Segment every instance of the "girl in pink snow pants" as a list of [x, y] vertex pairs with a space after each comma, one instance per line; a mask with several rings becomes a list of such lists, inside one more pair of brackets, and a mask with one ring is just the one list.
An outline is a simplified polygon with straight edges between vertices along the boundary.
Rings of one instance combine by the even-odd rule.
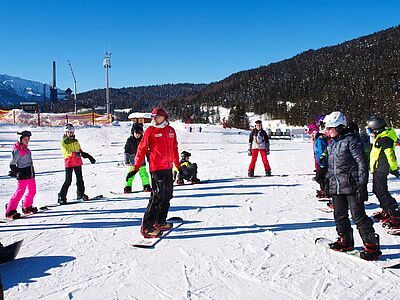
[[35, 175], [31, 153], [28, 146], [30, 140], [31, 132], [27, 131], [23, 131], [17, 134], [21, 135], [20, 140], [13, 145], [13, 150], [10, 165], [10, 171], [9, 175], [17, 178], [17, 188], [16, 190], [10, 199], [6, 209], [6, 218], [11, 219], [17, 219], [22, 216], [17, 211], [18, 204], [24, 195], [22, 211], [25, 214], [30, 214], [38, 212], [37, 208], [32, 206], [34, 197], [36, 193], [36, 188]]

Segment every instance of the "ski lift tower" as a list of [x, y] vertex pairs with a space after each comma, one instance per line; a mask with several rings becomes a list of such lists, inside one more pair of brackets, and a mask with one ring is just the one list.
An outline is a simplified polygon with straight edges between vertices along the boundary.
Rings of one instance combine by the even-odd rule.
[[77, 96], [76, 79], [70, 62], [68, 59], [68, 62], [72, 75], [74, 82], [74, 111], [76, 115], [77, 113]]
[[110, 62], [111, 56], [111, 52], [105, 52], [103, 61], [103, 65], [106, 70], [106, 99], [107, 115], [110, 115], [111, 113], [111, 106], [109, 96], [109, 77], [108, 72], [110, 67], [111, 69], [111, 60]]

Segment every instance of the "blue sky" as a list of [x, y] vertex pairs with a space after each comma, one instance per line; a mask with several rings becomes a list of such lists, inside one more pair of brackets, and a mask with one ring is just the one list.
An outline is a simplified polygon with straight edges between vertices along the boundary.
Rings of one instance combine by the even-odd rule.
[[166, 0], [162, 1], [127, 1], [79, 0], [59, 1], [39, 0], [33, 1], [20, 0], [16, 1], [2, 1], [0, 12], [2, 28], [0, 51], [0, 73], [50, 83], [52, 60], [57, 61], [57, 83], [60, 88], [74, 87], [67, 60], [71, 61], [77, 80], [78, 92], [105, 87], [105, 71], [101, 64], [105, 50], [112, 52], [110, 76], [110, 86], [123, 87], [182, 82], [207, 83], [220, 80], [238, 71], [254, 68], [291, 57], [303, 51], [333, 45], [400, 24], [400, 1], [310, 1], [234, 1], [215, 0], [183, 1]]

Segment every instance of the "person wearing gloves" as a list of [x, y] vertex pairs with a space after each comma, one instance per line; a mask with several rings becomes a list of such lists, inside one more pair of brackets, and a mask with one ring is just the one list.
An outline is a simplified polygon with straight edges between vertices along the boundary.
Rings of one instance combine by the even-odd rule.
[[271, 168], [267, 156], [270, 152], [269, 147], [270, 146], [269, 141], [268, 134], [262, 128], [262, 121], [258, 119], [255, 123], [255, 128], [251, 132], [249, 138], [249, 144], [248, 155], [252, 157], [251, 162], [248, 169], [248, 177], [254, 177], [254, 171], [258, 155], [260, 152], [264, 166], [266, 176], [271, 176]]
[[93, 165], [96, 161], [92, 156], [85, 152], [83, 152], [79, 143], [75, 136], [75, 127], [71, 124], [66, 124], [64, 130], [64, 134], [61, 143], [61, 149], [64, 157], [65, 173], [66, 175], [65, 180], [58, 195], [58, 203], [61, 205], [67, 204], [66, 196], [70, 185], [71, 185], [73, 172], [75, 172], [76, 177], [77, 193], [77, 199], [80, 201], [86, 201], [90, 198], [85, 194], [85, 189], [82, 172], [82, 157], [89, 159]]
[[395, 152], [397, 137], [396, 133], [393, 128], [388, 127], [383, 117], [373, 116], [367, 122], [368, 130], [374, 139], [370, 155], [370, 171], [373, 175], [373, 192], [378, 199], [382, 211], [374, 214], [373, 218], [378, 221], [382, 221], [382, 226], [389, 229], [400, 229], [400, 210], [397, 202], [390, 194], [388, 190], [388, 184], [387, 177], [389, 173], [399, 178], [400, 176], [398, 169], [397, 160]]
[[353, 231], [351, 225], [348, 215], [349, 208], [354, 222], [357, 226], [360, 235], [364, 244], [364, 248], [360, 253], [361, 258], [367, 260], [376, 260], [381, 254], [379, 242], [379, 237], [374, 231], [372, 219], [367, 216], [364, 207], [364, 203], [368, 198], [367, 184], [368, 182], [368, 169], [367, 160], [361, 139], [353, 130], [347, 127], [347, 121], [345, 115], [341, 112], [336, 111], [327, 116], [324, 121], [328, 132], [332, 140], [328, 147], [328, 160], [327, 185], [326, 190], [327, 194], [331, 196], [333, 201], [334, 215], [338, 237], [337, 241], [329, 245], [332, 250], [339, 251], [351, 251], [354, 247]]
[[31, 152], [28, 147], [32, 133], [29, 131], [23, 131], [16, 134], [20, 135], [19, 141], [14, 144], [11, 158], [9, 175], [17, 178], [17, 189], [11, 197], [6, 208], [6, 219], [17, 219], [21, 217], [20, 213], [17, 212], [18, 205], [22, 197], [25, 196], [22, 205], [22, 212], [25, 214], [34, 214], [39, 210], [32, 206], [34, 197], [36, 193], [35, 171], [34, 170]]
[[191, 155], [192, 154], [186, 151], [182, 151], [181, 154], [181, 162], [180, 160], [181, 167], [180, 172], [176, 169], [174, 170], [174, 174], [175, 174], [177, 178], [176, 180], [178, 185], [184, 185], [184, 180], [188, 180], [189, 181], [193, 184], [197, 184], [201, 182], [199, 178], [197, 178], [197, 164], [195, 163], [191, 163], [189, 160]]
[[146, 238], [155, 238], [161, 236], [163, 231], [169, 230], [173, 227], [172, 223], [166, 222], [168, 212], [170, 205], [170, 201], [173, 197], [173, 164], [179, 170], [181, 167], [179, 160], [177, 136], [174, 128], [169, 125], [167, 113], [161, 108], [154, 108], [151, 115], [152, 119], [151, 125], [147, 128], [139, 145], [136, 153], [134, 166], [132, 167], [132, 171], [128, 173], [126, 180], [135, 175], [139, 170], [147, 153], [149, 152], [149, 163], [151, 178], [151, 186], [152, 190], [148, 205], [142, 221], [141, 234]]
[[[124, 150], [125, 161], [125, 165], [129, 166], [128, 173], [133, 170], [132, 169], [137, 150], [139, 144], [142, 139], [143, 133], [143, 125], [140, 123], [133, 123], [131, 130], [131, 136], [127, 139]], [[143, 160], [143, 163], [139, 170], [139, 174], [141, 178], [143, 189], [146, 193], [151, 191], [149, 176], [149, 174], [147, 173], [145, 160]], [[132, 193], [132, 186], [134, 175], [125, 182], [124, 193]]]

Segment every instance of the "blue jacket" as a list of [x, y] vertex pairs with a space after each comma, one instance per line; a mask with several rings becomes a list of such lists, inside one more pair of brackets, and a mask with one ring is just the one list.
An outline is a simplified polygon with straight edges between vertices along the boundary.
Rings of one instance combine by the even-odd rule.
[[324, 163], [320, 164], [319, 161], [319, 160], [324, 152], [326, 151], [328, 145], [328, 141], [327, 140], [323, 134], [318, 134], [316, 137], [314, 144], [314, 152], [316, 157], [317, 163], [318, 161], [318, 166], [327, 168], [328, 166], [328, 159], [325, 159]]

